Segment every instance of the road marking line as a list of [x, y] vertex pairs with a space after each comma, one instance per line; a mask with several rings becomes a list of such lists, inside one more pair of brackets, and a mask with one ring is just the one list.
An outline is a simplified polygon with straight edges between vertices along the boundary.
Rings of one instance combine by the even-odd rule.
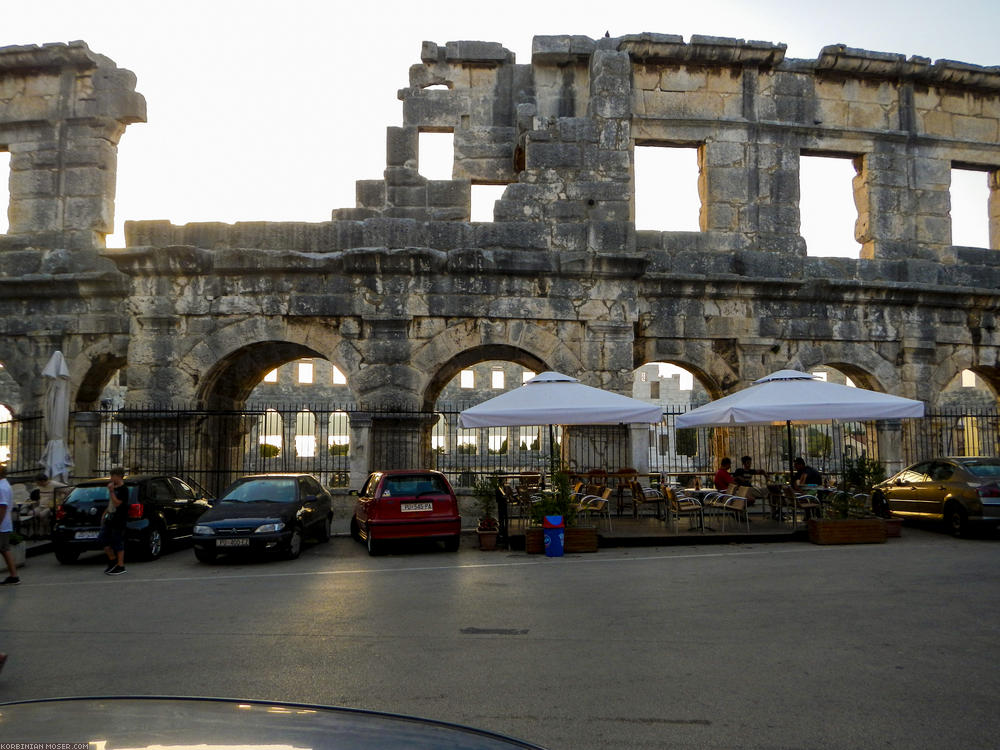
[[215, 581], [317, 576], [341, 576], [390, 573], [408, 573], [453, 570], [467, 570], [555, 564], [610, 564], [662, 560], [682, 560], [739, 556], [753, 556], [813, 552], [832, 552], [836, 550], [835, 546], [809, 546], [778, 549], [769, 548], [740, 551], [732, 550], [674, 555], [665, 554], [634, 556], [615, 558], [563, 558], [559, 560], [543, 557], [537, 559], [487, 563], [469, 563], [453, 565], [419, 566], [400, 568], [368, 568], [349, 570], [302, 571], [275, 573], [254, 573], [244, 572], [239, 574], [152, 578], [116, 577], [113, 584], [106, 579], [32, 583], [26, 580], [21, 588], [70, 586], [93, 585], [117, 585], [137, 583], [211, 582]]

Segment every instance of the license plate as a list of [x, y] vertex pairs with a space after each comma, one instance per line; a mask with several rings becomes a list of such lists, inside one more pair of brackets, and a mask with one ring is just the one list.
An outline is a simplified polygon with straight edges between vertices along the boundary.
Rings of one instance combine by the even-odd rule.
[[93, 531], [77, 531], [74, 535], [74, 539], [79, 540], [92, 540], [97, 538], [99, 533], [99, 532], [95, 530]]
[[431, 511], [433, 510], [433, 502], [415, 502], [413, 503], [401, 503], [400, 508], [402, 512]]
[[246, 547], [250, 546], [250, 538], [233, 538], [231, 539], [219, 539], [215, 542], [217, 547]]

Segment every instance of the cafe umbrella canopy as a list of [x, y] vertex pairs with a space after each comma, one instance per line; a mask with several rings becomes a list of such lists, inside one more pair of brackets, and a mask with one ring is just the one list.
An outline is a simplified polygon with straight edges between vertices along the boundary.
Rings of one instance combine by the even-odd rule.
[[463, 428], [550, 425], [565, 425], [590, 425], [656, 423], [662, 419], [662, 410], [660, 406], [582, 384], [578, 379], [556, 372], [548, 371], [536, 375], [521, 386], [463, 411], [459, 414], [459, 425]]
[[795, 370], [780, 370], [756, 381], [749, 387], [678, 416], [675, 425], [679, 428], [767, 424], [787, 426], [789, 458], [791, 463], [793, 454], [791, 425], [830, 422], [866, 421], [923, 417], [924, 402], [863, 389], [823, 381], [811, 374]]

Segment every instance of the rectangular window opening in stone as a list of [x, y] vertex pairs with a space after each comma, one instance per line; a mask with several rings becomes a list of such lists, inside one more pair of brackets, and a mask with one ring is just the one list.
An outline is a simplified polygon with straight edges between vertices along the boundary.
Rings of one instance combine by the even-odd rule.
[[499, 369], [493, 369], [491, 372], [491, 387], [496, 390], [503, 390], [505, 379], [503, 370]]
[[994, 173], [982, 168], [976, 169], [953, 165], [951, 170], [950, 199], [950, 211], [952, 235], [952, 245], [958, 246], [986, 248], [990, 247], [990, 213], [991, 203], [996, 200], [996, 195], [991, 196], [991, 183], [995, 183]]
[[278, 383], [278, 369], [276, 368], [266, 373], [263, 379], [263, 382], [270, 383]]
[[347, 380], [345, 374], [334, 365], [332, 368], [332, 381], [333, 385], [347, 385]]
[[298, 384], [313, 384], [313, 362], [300, 362], [298, 365]]
[[858, 219], [858, 209], [855, 202], [854, 183], [857, 172], [854, 161], [856, 157], [851, 155], [812, 155], [804, 153], [800, 156], [799, 189], [800, 233], [805, 241], [808, 255], [814, 257], [837, 257], [860, 258], [861, 246], [857, 240], [855, 232]]
[[471, 189], [471, 222], [493, 222], [495, 202], [502, 198], [506, 185], [484, 184], [472, 184]]
[[475, 387], [475, 382], [474, 371], [470, 369], [460, 371], [460, 387], [464, 389], [471, 389]]
[[423, 132], [418, 133], [418, 171], [420, 175], [430, 180], [451, 180], [453, 172], [454, 152], [454, 137], [452, 132]]
[[522, 373], [522, 384], [526, 383], [530, 380], [535, 377], [536, 373], [530, 370], [524, 370]]
[[0, 150], [0, 187], [0, 206], [2, 206], [2, 211], [0, 211], [0, 234], [6, 234], [9, 228], [8, 215], [10, 198], [9, 193], [10, 171], [10, 156], [8, 151]]
[[700, 217], [702, 204], [699, 188], [699, 148], [695, 146], [681, 146], [664, 144], [646, 145], [637, 144], [634, 150], [634, 197], [635, 225], [637, 230], [668, 231], [701, 231]]

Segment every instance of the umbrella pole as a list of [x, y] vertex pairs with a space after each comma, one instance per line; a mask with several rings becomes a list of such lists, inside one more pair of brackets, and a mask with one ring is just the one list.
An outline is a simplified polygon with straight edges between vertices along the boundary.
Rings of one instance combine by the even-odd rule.
[[[789, 484], [793, 486], [794, 472], [794, 462], [793, 439], [791, 420], [786, 420], [786, 424], [788, 445], [789, 473]], [[793, 530], [797, 528], [797, 509], [793, 499], [792, 511], [793, 513]]]

